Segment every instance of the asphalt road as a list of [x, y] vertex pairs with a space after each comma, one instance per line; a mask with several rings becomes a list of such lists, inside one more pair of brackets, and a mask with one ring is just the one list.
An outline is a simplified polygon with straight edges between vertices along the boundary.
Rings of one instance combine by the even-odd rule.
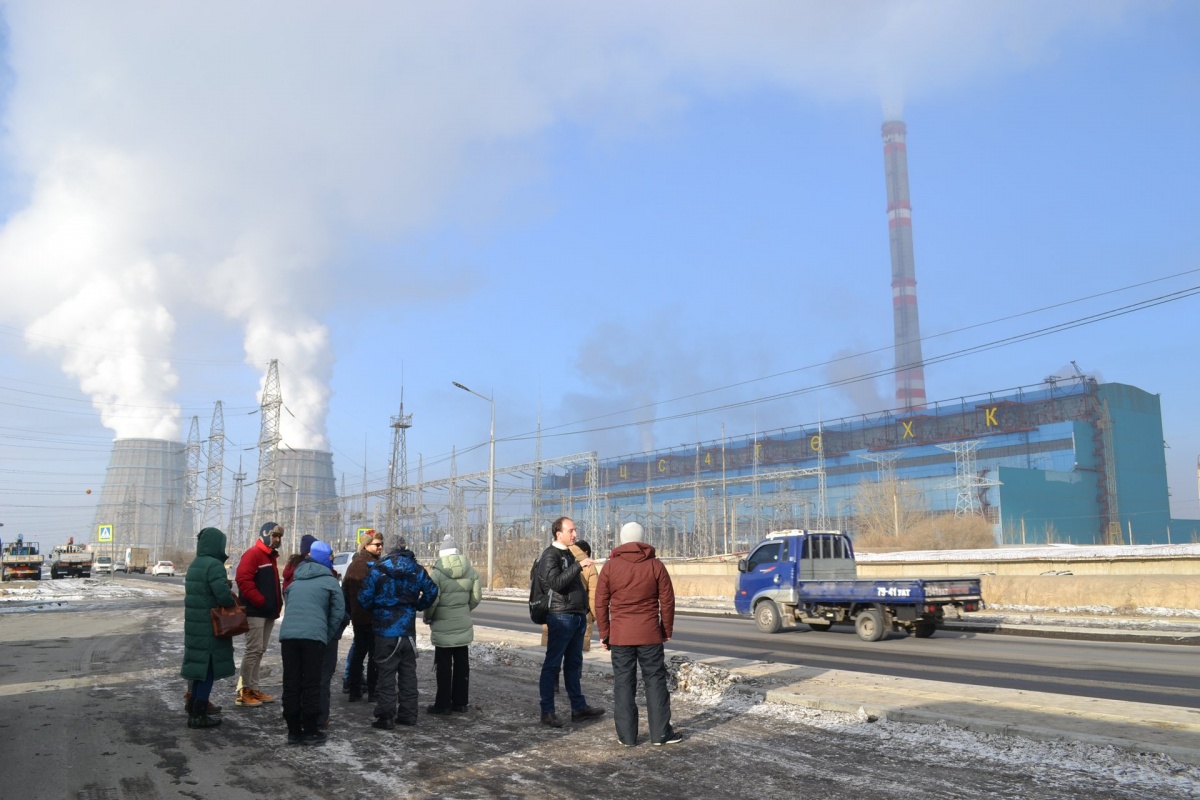
[[[836, 626], [826, 633], [809, 630], [806, 626], [772, 635], [759, 632], [751, 619], [677, 614], [671, 647], [693, 653], [948, 682], [1196, 708], [1200, 708], [1200, 682], [1196, 678], [1196, 652], [1194, 647], [1139, 643], [1101, 642], [942, 631], [927, 639], [894, 635], [881, 642], [867, 643], [858, 638], [851, 626]], [[472, 612], [476, 624], [526, 631], [531, 627], [524, 604], [488, 601]]]
[[[220, 680], [213, 700], [225, 706], [223, 726], [205, 731], [187, 730], [181, 708], [182, 596], [178, 589], [165, 598], [74, 602], [59, 611], [0, 614], [0, 796], [30, 800], [234, 800], [440, 798], [596, 800], [611, 797], [652, 797], [661, 800], [732, 797], [826, 800], [954, 800], [980, 796], [998, 800], [1139, 800], [1195, 797], [1196, 772], [1144, 753], [1126, 755], [1103, 748], [999, 738], [993, 743], [936, 726], [908, 726], [808, 710], [767, 708], [692, 671], [691, 688], [672, 697], [672, 720], [688, 736], [682, 744], [653, 748], [644, 738], [635, 749], [617, 745], [610, 715], [586, 724], [569, 720], [560, 731], [539, 725], [536, 682], [540, 653], [486, 644], [472, 646], [471, 709], [444, 719], [422, 714], [418, 726], [381, 732], [370, 727], [371, 706], [349, 702], [335, 690], [328, 744], [323, 748], [287, 747], [278, 703], [251, 709], [232, 706], [233, 679]], [[583, 688], [592, 704], [611, 705], [611, 681], [601, 670], [586, 670]], [[418, 667], [422, 705], [432, 697], [432, 655], [424, 641]], [[279, 690], [279, 643], [273, 639], [265, 660], [267, 689]], [[480, 608], [499, 612], [509, 605], [490, 601]]]

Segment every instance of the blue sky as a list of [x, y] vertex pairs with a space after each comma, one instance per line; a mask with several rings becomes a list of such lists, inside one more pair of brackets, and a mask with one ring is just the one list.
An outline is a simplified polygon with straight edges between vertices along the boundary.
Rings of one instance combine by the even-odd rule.
[[[428, 477], [444, 476], [451, 447], [460, 450], [459, 471], [486, 468], [487, 404], [452, 387], [453, 380], [496, 398], [499, 464], [530, 460], [537, 420], [563, 434], [542, 441], [547, 457], [598, 448], [602, 457], [775, 428], [890, 408], [890, 379], [646, 425], [647, 420], [787, 392], [891, 365], [890, 277], [880, 123], [902, 95], [908, 140], [918, 292], [925, 357], [974, 346], [1200, 285], [1200, 7], [1192, 3], [953, 4], [916, 1], [886, 4], [750, 4], [737, 16], [713, 4], [692, 19], [670, 4], [649, 12], [622, 3], [578, 17], [537, 2], [468, 17], [395, 4], [359, 4], [340, 14], [303, 6], [274, 25], [270, 7], [233, 25], [196, 5], [145, 15], [143, 3], [118, 4], [104, 17], [79, 6], [70, 26], [37, 4], [6, 3], [3, 227], [0, 238], [0, 523], [49, 541], [87, 532], [113, 436], [179, 430], [197, 413], [206, 432], [213, 400], [224, 401], [230, 469], [241, 447], [253, 473], [259, 420], [253, 415], [264, 357], [281, 359], [286, 403], [305, 424], [286, 423], [285, 439], [300, 447], [326, 442], [351, 491], [385, 477], [400, 390], [415, 421], [409, 436], [410, 469], [422, 454]], [[1194, 345], [1199, 299], [1191, 298], [927, 368], [928, 398], [939, 400], [1036, 383], [1072, 368], [1161, 394], [1174, 516], [1198, 517]]]

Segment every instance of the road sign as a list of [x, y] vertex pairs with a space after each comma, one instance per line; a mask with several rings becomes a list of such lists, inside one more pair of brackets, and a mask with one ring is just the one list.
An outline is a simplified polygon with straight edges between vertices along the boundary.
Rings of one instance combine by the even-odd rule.
[[98, 541], [103, 542], [111, 542], [113, 539], [113, 526], [110, 524], [103, 524], [97, 526]]

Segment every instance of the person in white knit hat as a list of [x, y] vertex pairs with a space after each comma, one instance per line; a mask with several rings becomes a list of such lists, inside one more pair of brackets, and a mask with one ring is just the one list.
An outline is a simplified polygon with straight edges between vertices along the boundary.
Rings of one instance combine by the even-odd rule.
[[664, 655], [664, 643], [672, 637], [675, 605], [671, 579], [652, 546], [643, 542], [644, 530], [640, 524], [631, 521], [620, 529], [620, 546], [614, 549], [600, 574], [595, 601], [595, 612], [602, 644], [611, 653], [614, 685], [613, 712], [618, 741], [625, 746], [637, 745], [638, 713], [635, 699], [638, 665], [642, 672], [650, 737], [652, 745], [676, 744], [684, 738], [671, 727], [670, 699]]

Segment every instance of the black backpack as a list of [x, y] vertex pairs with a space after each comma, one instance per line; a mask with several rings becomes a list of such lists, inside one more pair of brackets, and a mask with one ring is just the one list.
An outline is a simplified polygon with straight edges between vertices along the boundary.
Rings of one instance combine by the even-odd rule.
[[530, 618], [533, 623], [541, 625], [546, 623], [549, 611], [550, 599], [549, 593], [545, 590], [537, 573], [540, 557], [533, 562], [530, 575], [529, 608]]

